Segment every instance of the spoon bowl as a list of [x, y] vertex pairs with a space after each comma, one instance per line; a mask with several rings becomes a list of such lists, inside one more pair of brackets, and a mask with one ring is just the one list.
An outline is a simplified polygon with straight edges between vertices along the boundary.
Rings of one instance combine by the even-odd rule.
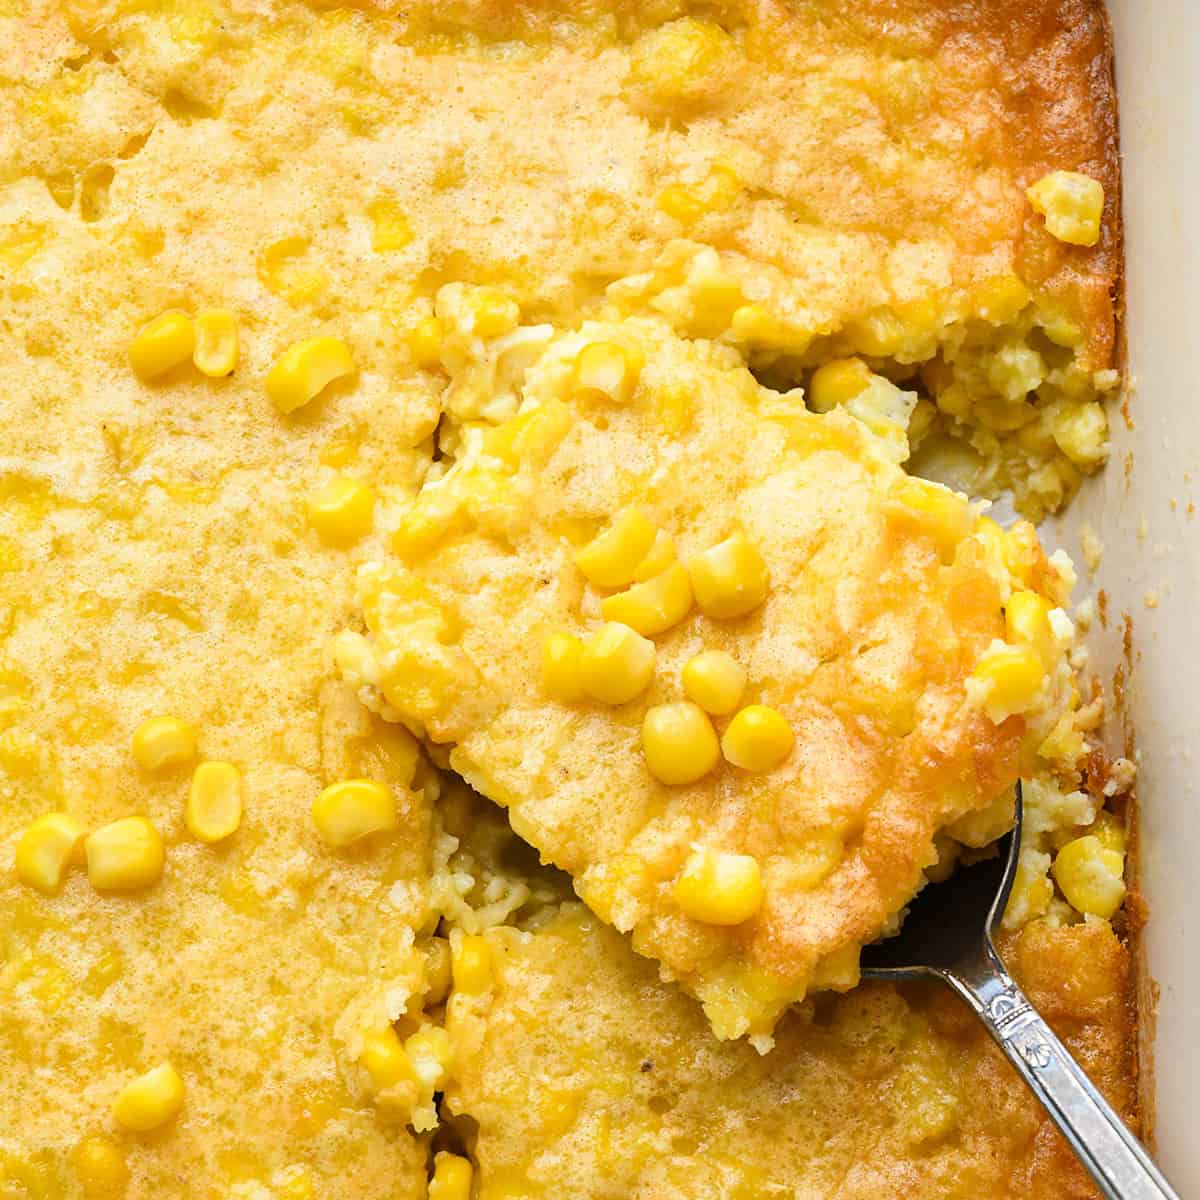
[[1132, 1132], [1097, 1090], [1008, 973], [994, 945], [1010, 895], [1020, 855], [1023, 808], [1019, 783], [1016, 790], [1014, 829], [998, 845], [996, 855], [957, 872], [947, 881], [926, 887], [912, 905], [897, 935], [863, 949], [862, 978], [897, 981], [936, 978], [954, 989], [967, 1002], [1049, 1114], [1093, 1178], [1106, 1200], [1179, 1200]]

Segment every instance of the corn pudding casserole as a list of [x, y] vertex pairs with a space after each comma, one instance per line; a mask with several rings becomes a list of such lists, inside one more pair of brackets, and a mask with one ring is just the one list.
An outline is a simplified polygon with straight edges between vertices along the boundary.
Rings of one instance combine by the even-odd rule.
[[[658, 3], [304, 3], [281, 0], [0, 0], [0, 613], [0, 1198], [191, 1196], [208, 1198], [642, 1196], [1092, 1195], [1061, 1140], [949, 996], [857, 982], [860, 947], [897, 929], [914, 894], [984, 853], [1011, 824], [1014, 783], [1023, 780], [1027, 832], [1005, 932], [1008, 959], [1113, 1102], [1133, 1121], [1134, 1052], [1125, 942], [1124, 760], [1110, 764], [1096, 740], [1104, 696], [1086, 676], [1068, 557], [1043, 550], [1032, 522], [1062, 506], [1106, 455], [1121, 250], [1114, 104], [1105, 17], [1092, 0]], [[1004, 492], [1025, 518], [1002, 526], [985, 509]]]

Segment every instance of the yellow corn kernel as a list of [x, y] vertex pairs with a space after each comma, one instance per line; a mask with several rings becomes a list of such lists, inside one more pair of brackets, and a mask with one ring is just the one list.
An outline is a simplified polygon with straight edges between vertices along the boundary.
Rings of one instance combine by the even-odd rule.
[[450, 990], [452, 983], [452, 955], [448, 941], [443, 937], [431, 937], [425, 948], [426, 961], [425, 968], [426, 989], [422, 997], [423, 1004], [427, 1009], [444, 1001]]
[[677, 624], [685, 618], [692, 607], [692, 592], [688, 572], [677, 561], [656, 577], [633, 585], [626, 590], [607, 597], [601, 604], [601, 615], [608, 621], [620, 622], [631, 627], [644, 636], [652, 636], [663, 632]]
[[272, 1196], [277, 1200], [315, 1200], [316, 1194], [312, 1172], [304, 1164], [294, 1164], [276, 1173], [272, 1178]]
[[914, 408], [909, 422], [907, 435], [910, 443], [914, 446], [918, 444], [931, 427], [937, 414], [937, 407], [933, 402], [921, 396]]
[[730, 331], [737, 342], [793, 354], [803, 353], [811, 343], [812, 335], [798, 325], [781, 318], [767, 305], [756, 302], [737, 306], [730, 319]]
[[984, 280], [975, 287], [973, 293], [974, 307], [979, 317], [993, 324], [1006, 325], [1014, 320], [1030, 300], [1029, 290], [1017, 276], [1009, 274], [992, 277]]
[[1006, 639], [1009, 643], [1029, 646], [1036, 651], [1044, 667], [1048, 669], [1054, 664], [1058, 656], [1058, 644], [1049, 620], [1051, 607], [1048, 601], [1038, 593], [1030, 590], [1019, 590], [1011, 593], [1005, 605]]
[[943, 485], [913, 477], [906, 477], [893, 492], [894, 498], [915, 516], [921, 529], [931, 537], [943, 559], [952, 559], [957, 545], [971, 533], [972, 520], [969, 506], [965, 498]]
[[295, 343], [286, 349], [269, 370], [266, 379], [266, 393], [278, 411], [288, 414], [313, 401], [325, 388], [335, 381], [353, 375], [355, 367], [351, 350], [344, 341], [330, 336], [320, 336]]
[[181, 310], [171, 309], [161, 314], [146, 324], [138, 331], [129, 348], [129, 359], [134, 372], [143, 379], [149, 380], [159, 376], [189, 360], [192, 356], [195, 345], [195, 332], [191, 318]]
[[721, 542], [688, 560], [688, 570], [695, 601], [705, 615], [720, 619], [734, 618], [747, 614], [765, 601], [769, 586], [769, 575], [766, 565], [758, 551], [742, 532], [736, 532]]
[[977, 520], [973, 535], [982, 542], [994, 562], [1009, 574], [1014, 585], [1023, 586], [1028, 584], [1039, 550], [1036, 532], [1025, 522], [1018, 522], [1007, 532], [998, 523], [988, 517], [982, 517]]
[[1005, 532], [1006, 560], [1010, 575], [1014, 581], [1020, 581], [1023, 586], [1028, 586], [1039, 563], [1045, 560], [1036, 529], [1028, 520], [1018, 520]]
[[1101, 403], [1090, 401], [1076, 405], [1063, 407], [1053, 419], [1051, 427], [1054, 441], [1073, 463], [1084, 468], [1094, 467], [1104, 460], [1108, 452], [1108, 427], [1107, 418]]
[[162, 839], [152, 823], [143, 817], [127, 817], [103, 826], [88, 836], [84, 843], [89, 879], [95, 889], [119, 891], [135, 890], [150, 886], [158, 881], [164, 870], [165, 854]]
[[690, 387], [681, 380], [667, 380], [656, 383], [652, 395], [653, 401], [652, 414], [663, 430], [672, 436], [677, 437], [686, 433], [694, 427], [697, 409], [697, 400]]
[[184, 1082], [170, 1063], [164, 1063], [128, 1083], [118, 1094], [113, 1104], [113, 1115], [120, 1126], [131, 1131], [144, 1132], [160, 1127], [174, 1118], [182, 1108], [184, 1097]]
[[808, 408], [819, 413], [826, 413], [846, 403], [861, 393], [870, 384], [872, 373], [865, 363], [857, 358], [843, 358], [829, 361], [816, 369], [811, 378], [806, 398]]
[[584, 696], [580, 672], [580, 657], [584, 644], [576, 637], [560, 632], [548, 634], [543, 643], [542, 670], [543, 687], [549, 697], [563, 703], [574, 703]]
[[1106, 848], [1098, 836], [1089, 834], [1067, 843], [1057, 854], [1053, 867], [1054, 877], [1065, 898], [1077, 911], [1107, 920], [1113, 916], [1124, 899], [1126, 888], [1122, 878], [1124, 867], [1124, 856], [1116, 850]]
[[999, 396], [984, 395], [978, 398], [972, 409], [975, 418], [983, 428], [996, 432], [1013, 432], [1026, 426], [1037, 417], [1037, 410], [1030, 404], [1021, 400], [1011, 401]]
[[517, 302], [498, 289], [488, 286], [480, 286], [470, 290], [465, 297], [465, 307], [470, 316], [469, 332], [485, 339], [500, 337], [516, 328], [520, 320], [520, 310]]
[[1039, 323], [1050, 341], [1065, 348], [1074, 349], [1082, 343], [1085, 335], [1082, 326], [1067, 313], [1060, 310], [1047, 311], [1040, 305]]
[[454, 1053], [454, 1048], [447, 1030], [443, 1027], [423, 1023], [405, 1042], [405, 1049], [417, 1077], [430, 1090], [440, 1090], [447, 1077]]
[[723, 651], [704, 651], [690, 659], [683, 668], [682, 683], [685, 695], [707, 712], [716, 715], [727, 715], [735, 710], [743, 695], [747, 680], [746, 671], [731, 655]]
[[389, 1025], [365, 1035], [358, 1060], [366, 1070], [374, 1090], [380, 1092], [398, 1083], [415, 1079], [412, 1065], [401, 1041], [394, 1028]]
[[72, 1156], [76, 1174], [84, 1197], [88, 1200], [114, 1200], [123, 1195], [129, 1178], [129, 1174], [125, 1159], [119, 1148], [109, 1138], [99, 1135], [84, 1137], [76, 1147]]
[[21, 836], [16, 847], [15, 864], [18, 877], [22, 882], [46, 894], [55, 894], [61, 886], [67, 867], [76, 859], [86, 832], [82, 825], [66, 813], [53, 812], [36, 819]]
[[1076, 402], [1087, 400], [1094, 395], [1096, 390], [1109, 390], [1101, 387], [1097, 377], [1099, 375], [1109, 381], [1108, 387], [1115, 386], [1120, 378], [1119, 373], [1112, 369], [1095, 373], [1084, 370], [1078, 363], [1073, 363], [1061, 371], [1054, 381], [1066, 397]]
[[726, 760], [742, 769], [758, 772], [771, 770], [781, 764], [791, 753], [795, 743], [795, 736], [786, 718], [776, 710], [768, 706], [755, 704], [742, 709], [732, 718], [721, 739], [721, 747]]
[[76, 189], [75, 173], [68, 170], [55, 172], [46, 177], [47, 188], [55, 202], [63, 210], [68, 211], [73, 207]]
[[133, 758], [145, 771], [156, 772], [187, 764], [194, 758], [196, 751], [196, 736], [192, 727], [183, 720], [168, 716], [149, 718], [134, 731], [131, 744]]
[[194, 365], [203, 374], [214, 379], [232, 374], [237, 364], [239, 355], [239, 341], [236, 313], [226, 309], [210, 309], [199, 312], [195, 319], [195, 343], [192, 355]]
[[676, 546], [673, 538], [664, 531], [659, 530], [649, 551], [639, 564], [633, 576], [635, 582], [643, 582], [658, 576], [676, 561]]
[[492, 959], [491, 948], [483, 935], [464, 935], [457, 945], [452, 947], [452, 978], [455, 991], [478, 995], [488, 992], [492, 984]]
[[405, 339], [416, 365], [424, 370], [441, 366], [441, 352], [446, 330], [442, 321], [431, 315], [418, 322], [408, 333]]
[[939, 356], [928, 361], [920, 367], [919, 376], [929, 395], [936, 401], [942, 392], [953, 383], [955, 377], [954, 369]]
[[636, 571], [654, 545], [657, 531], [653, 523], [640, 509], [630, 508], [621, 514], [611, 525], [575, 554], [574, 561], [590, 582], [597, 586], [609, 588], [622, 587], [633, 581]]
[[693, 104], [706, 100], [720, 84], [735, 55], [735, 43], [721, 27], [710, 22], [687, 17], [669, 22], [642, 35], [631, 49], [629, 82], [644, 93], [655, 106], [670, 107]]
[[1102, 809], [1098, 813], [1095, 820], [1089, 830], [1090, 834], [1097, 837], [1105, 849], [1119, 853], [1123, 855], [1126, 849], [1126, 836], [1124, 824], [1112, 811]]
[[310, 239], [293, 235], [264, 247], [257, 258], [257, 274], [264, 287], [296, 307], [311, 303], [325, 290], [328, 281], [325, 273], [312, 263]]
[[395, 798], [390, 788], [383, 784], [369, 779], [351, 779], [332, 784], [324, 789], [313, 803], [312, 812], [319, 834], [329, 846], [341, 848], [372, 834], [396, 829], [399, 825]]
[[1012, 715], [1027, 712], [1036, 706], [1040, 698], [1046, 672], [1037, 651], [1028, 646], [1014, 646], [994, 642], [973, 672], [971, 679], [989, 717], [997, 725]]
[[874, 357], [894, 357], [901, 351], [910, 335], [910, 331], [899, 314], [891, 308], [881, 308], [853, 320], [845, 327], [845, 333], [852, 347], [860, 353]]
[[345, 546], [359, 540], [372, 530], [376, 496], [367, 484], [346, 476], [336, 476], [308, 498], [306, 505], [309, 523], [324, 543]]
[[691, 918], [708, 924], [729, 926], [741, 924], [756, 915], [762, 906], [764, 892], [759, 864], [753, 856], [728, 853], [695, 845], [673, 888], [674, 896], [682, 911]]
[[972, 536], [981, 542], [988, 557], [992, 563], [1007, 572], [1008, 568], [1007, 560], [1008, 554], [1007, 535], [1001, 526], [992, 518], [984, 516], [977, 520]]
[[718, 163], [711, 168], [706, 179], [700, 184], [671, 184], [658, 195], [656, 205], [660, 210], [686, 224], [690, 224], [705, 214], [727, 211], [737, 199], [741, 189], [741, 181], [734, 170]]
[[372, 201], [366, 209], [373, 224], [372, 248], [376, 253], [402, 249], [408, 245], [413, 239], [412, 229], [404, 211], [394, 199], [387, 197], [381, 197]]
[[1044, 915], [1054, 897], [1054, 886], [1048, 876], [1049, 856], [1038, 852], [1029, 852], [1019, 857], [1010, 897], [1005, 912], [1004, 921], [1006, 927], [1017, 928], [1033, 918]]
[[953, 417], [966, 418], [972, 407], [972, 396], [965, 386], [957, 382], [951, 382], [938, 391], [935, 400], [938, 409], [942, 412]]
[[1047, 174], [1025, 190], [1035, 211], [1043, 215], [1048, 232], [1059, 241], [1079, 246], [1093, 246], [1098, 242], [1104, 203], [1104, 191], [1101, 182], [1079, 172], [1058, 170]]
[[606, 624], [585, 643], [579, 658], [580, 681], [586, 694], [597, 700], [614, 705], [624, 704], [639, 695], [649, 684], [653, 675], [657, 651], [653, 643], [626, 625], [611, 622]]
[[434, 1173], [428, 1188], [428, 1200], [470, 1200], [473, 1171], [471, 1163], [465, 1158], [441, 1150], [434, 1157]]
[[516, 469], [522, 462], [545, 463], [574, 423], [569, 409], [562, 401], [552, 398], [533, 406], [524, 408], [517, 416], [489, 430], [482, 441], [485, 455], [501, 460], [507, 468]]
[[845, 842], [843, 836], [831, 829], [814, 829], [793, 840], [789, 846], [789, 857], [783, 875], [789, 887], [814, 888], [832, 873], [845, 856]]
[[685, 224], [691, 224], [700, 218], [708, 210], [698, 188], [690, 185], [675, 183], [667, 186], [657, 197], [656, 204], [659, 210]]
[[720, 747], [708, 715], [697, 705], [686, 700], [651, 707], [646, 713], [642, 727], [642, 745], [648, 769], [660, 781], [669, 785], [682, 785], [694, 782], [710, 772], [720, 761]]
[[232, 835], [239, 827], [243, 812], [241, 775], [237, 767], [230, 763], [216, 760], [201, 762], [194, 772], [185, 809], [185, 823], [192, 835], [205, 843], [216, 843]]
[[710, 211], [725, 211], [735, 202], [742, 190], [742, 180], [734, 169], [718, 162], [712, 166], [705, 181], [703, 193], [706, 207]]
[[629, 402], [636, 387], [642, 363], [639, 355], [616, 343], [600, 341], [587, 344], [578, 354], [573, 369], [573, 385], [576, 396], [583, 399], [606, 401], [622, 404]]

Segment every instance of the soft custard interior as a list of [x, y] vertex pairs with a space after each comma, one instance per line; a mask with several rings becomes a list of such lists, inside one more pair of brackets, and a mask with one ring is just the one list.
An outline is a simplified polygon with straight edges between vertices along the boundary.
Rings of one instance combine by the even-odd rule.
[[808, 305], [810, 281], [744, 255], [681, 239], [668, 244], [650, 271], [611, 284], [607, 295], [623, 312], [658, 312], [685, 335], [709, 337], [737, 347], [759, 378], [782, 390], [801, 383], [822, 408], [850, 398], [861, 389], [869, 367], [913, 395], [908, 427], [916, 472], [942, 479], [974, 496], [1012, 495], [1019, 513], [1036, 522], [1071, 499], [1083, 478], [1104, 463], [1108, 449], [1105, 399], [1114, 393], [1120, 377], [1087, 343], [1084, 328], [1053, 300], [1037, 298], [1010, 268], [957, 287], [926, 278], [914, 299], [879, 307], [846, 320], [831, 320]]
[[[410, 569], [394, 534], [484, 466], [500, 497], [548, 449], [521, 424], [529, 365], [543, 360], [540, 400], [566, 407], [578, 436], [616, 436], [630, 416], [606, 394], [613, 360], [595, 360], [582, 406], [573, 359], [587, 340], [628, 347], [646, 342], [647, 381], [664, 452], [698, 414], [706, 391], [677, 388], [667, 370], [715, 380], [731, 404], [772, 411], [742, 428], [724, 424], [748, 471], [759, 443], [778, 457], [790, 427], [874, 508], [863, 551], [898, 539], [913, 569], [945, 601], [955, 570], [979, 587], [928, 614], [966, 646], [947, 665], [890, 629], [815, 681], [775, 666], [799, 648], [761, 643], [755, 695], [809, 685], [842, 708], [866, 758], [913, 714], [909, 676], [931, 670], [991, 764], [950, 808], [898, 826], [896, 869], [876, 898], [893, 915], [923, 878], [934, 878], [1003, 829], [1016, 763], [1030, 774], [1031, 839], [1011, 912], [1009, 958], [1114, 1102], [1128, 1110], [1131, 1078], [1120, 915], [1123, 831], [1104, 804], [1128, 773], [1081, 772], [1099, 706], [1070, 694], [1070, 630], [1059, 617], [1028, 709], [997, 721], [1008, 588], [1065, 604], [1070, 572], [1021, 526], [1000, 535], [957, 499], [921, 488], [891, 494], [907, 444], [917, 470], [980, 495], [1010, 487], [1030, 518], [1058, 507], [1104, 458], [1118, 262], [1115, 137], [1103, 26], [1091, 3], [742, 5], [466, 3], [336, 8], [216, 0], [0, 3], [0, 1197], [758, 1195], [764, 1189], [1083, 1193], [1059, 1143], [992, 1052], [943, 1001], [882, 987], [835, 1000], [820, 993], [783, 1018], [776, 1037], [807, 1066], [799, 1078], [781, 1056], [717, 1041], [695, 1001], [562, 894], [564, 884], [461, 787], [427, 766], [415, 739], [370, 714], [338, 678], [331, 643], [360, 623], [354, 571]], [[55, 815], [86, 833], [134, 815], [158, 830], [167, 862], [161, 879], [129, 892], [98, 892], [75, 848], [44, 895], [17, 873], [19, 847], [38, 819]], [[206, 378], [184, 358], [145, 381], [130, 368], [138, 329], [166, 310], [233, 312], [240, 341], [230, 377]], [[355, 367], [311, 404], [284, 415], [270, 403], [266, 374], [294, 341], [324, 335], [346, 340]], [[867, 810], [793, 812], [794, 874], [818, 889], [862, 844]], [[310, 808], [325, 787], [359, 777], [386, 786], [393, 824], [350, 848], [331, 847]], [[198, 841], [185, 818], [193, 768], [219, 760], [237, 768], [243, 805], [240, 825], [225, 841]], [[168, 1061], [182, 1080], [182, 1105], [148, 1131], [123, 1125], [114, 1102]], [[169, 716], [196, 730], [199, 756], [148, 772], [131, 753], [131, 737], [146, 718]], [[616, 514], [595, 498], [642, 495], [653, 481], [621, 447], [582, 519], [563, 533], [565, 548], [600, 530]], [[656, 852], [588, 885], [597, 911], [654, 910]], [[1056, 212], [1054, 194], [1034, 210], [1024, 189], [1066, 168], [1103, 183], [1101, 210]], [[454, 537], [483, 539], [470, 579], [510, 553], [504, 522], [530, 517], [482, 502]], [[666, 919], [660, 944], [698, 968], [716, 964], [737, 939]], [[632, 720], [581, 705], [556, 719], [609, 728], [613, 772], [641, 770]], [[709, 1007], [737, 1030], [785, 1003], [772, 984], [753, 996], [737, 978]], [[501, 674], [486, 680], [541, 696], [541, 638], [522, 640]], [[601, 594], [554, 560], [579, 607], [555, 609], [555, 631], [589, 627]], [[822, 576], [848, 621], [870, 597], [861, 563]], [[814, 1145], [813, 1111], [835, 1111], [845, 1136], [821, 1162], [776, 1150]], [[706, 536], [705, 474], [677, 501]], [[812, 950], [843, 987], [852, 978], [860, 920], [842, 961]], [[432, 605], [435, 642], [453, 655], [463, 631]], [[705, 636], [741, 652], [744, 629], [705, 627]], [[663, 685], [675, 687], [683, 651], [664, 651]], [[640, 366], [627, 402], [647, 414]], [[1086, 227], [1082, 244], [1061, 241], [1069, 217]]]

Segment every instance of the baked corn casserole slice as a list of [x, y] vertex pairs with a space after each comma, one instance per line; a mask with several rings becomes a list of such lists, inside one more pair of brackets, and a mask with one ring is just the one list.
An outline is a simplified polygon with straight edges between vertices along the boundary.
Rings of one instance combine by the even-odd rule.
[[[985, 849], [1009, 819], [1012, 779], [1024, 772], [1030, 834], [1008, 923], [1010, 960], [1117, 1104], [1131, 1111], [1132, 1038], [1120, 941], [1125, 853], [1119, 800], [1129, 769], [1102, 770], [1091, 741], [1102, 701], [1073, 691], [1068, 564], [921, 474], [981, 497], [1009, 489], [1029, 519], [1060, 507], [1105, 457], [1120, 250], [1114, 108], [1104, 18], [1091, 0], [953, 6], [932, 2], [574, 5], [544, 0], [338, 7], [287, 0], [0, 0], [0, 495], [0, 1198], [178, 1196], [251, 1198], [598, 1195], [829, 1193], [848, 1188], [1090, 1194], [1014, 1081], [941, 999], [883, 988], [823, 996], [853, 982], [858, 942], [895, 926], [907, 895]], [[491, 791], [571, 762], [569, 736], [602, 783], [633, 779], [612, 817], [662, 802], [650, 842], [619, 850], [567, 831], [577, 812], [509, 814], [572, 869], [594, 908], [707, 992], [709, 1014], [592, 915], [451, 777], [435, 774], [399, 715], [423, 735], [468, 647], [477, 657], [432, 754]], [[846, 1102], [841, 1149], [772, 1176], [765, 1142], [809, 1145], [812, 1084], [764, 1049], [787, 999], [812, 988], [775, 1034]], [[863, 788], [825, 810], [799, 794], [778, 839], [766, 841], [788, 773], [869, 780], [889, 745], [910, 765], [890, 838]], [[741, 505], [814, 495], [831, 467], [833, 530], [785, 508], [752, 540]], [[926, 812], [903, 731], [911, 720], [953, 787]], [[834, 882], [869, 842], [883, 870], [863, 889]], [[544, 560], [524, 612], [515, 540]], [[746, 938], [788, 896], [802, 918]], [[919, 590], [876, 595], [870, 563]], [[962, 1063], [982, 1091], [946, 1085], [945, 1063]], [[787, 605], [813, 622], [798, 632], [766, 621]], [[668, 1070], [679, 1117], [643, 1077]], [[580, 1035], [544, 1049], [542, 1038], [578, 1015]], [[470, 727], [486, 752], [474, 766], [456, 736]], [[510, 698], [539, 717], [531, 728], [503, 716]], [[404, 662], [431, 654], [424, 695]], [[525, 489], [556, 455], [545, 496]], [[722, 837], [680, 842], [685, 821]], [[580, 973], [603, 982], [579, 1007]], [[652, 655], [652, 682], [623, 700]], [[855, 751], [839, 765], [820, 733]], [[777, 956], [804, 943], [797, 974]], [[656, 1047], [651, 1073], [629, 1039]]]
[[547, 326], [518, 326], [490, 345], [470, 332], [481, 294], [450, 284], [437, 297], [450, 352], [462, 341], [467, 362], [451, 362], [447, 391], [461, 412], [483, 402], [473, 375], [509, 352], [528, 361], [508, 420], [444, 426], [437, 472], [391, 534], [392, 557], [360, 568], [359, 593], [368, 633], [345, 632], [334, 646], [340, 668], [368, 706], [448, 751], [448, 766], [509, 811], [516, 831], [575, 879], [581, 898], [701, 1000], [719, 1036], [767, 1038], [780, 1013], [812, 987], [853, 987], [859, 947], [887, 932], [955, 838], [980, 847], [1008, 827], [1017, 772], [1071, 770], [1084, 744], [1068, 732], [1078, 698], [1065, 652], [1072, 638], [1069, 565], [1047, 560], [1028, 524], [1006, 532], [952, 490], [904, 474], [906, 413], [914, 400], [881, 376], [831, 413], [808, 412], [801, 392], [778, 393], [759, 385], [732, 348], [679, 337], [655, 319], [599, 320], [558, 336]]

